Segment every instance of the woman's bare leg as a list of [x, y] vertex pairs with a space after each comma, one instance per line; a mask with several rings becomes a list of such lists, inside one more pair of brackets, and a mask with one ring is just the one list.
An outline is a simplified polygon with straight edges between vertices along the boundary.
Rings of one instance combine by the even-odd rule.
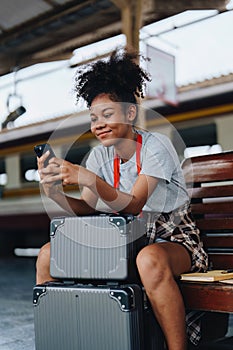
[[51, 277], [50, 272], [50, 243], [46, 243], [40, 250], [40, 251], [38, 255], [36, 266], [37, 271], [36, 274], [36, 283], [38, 284], [42, 284], [48, 281], [51, 281], [55, 280]]
[[185, 310], [182, 296], [174, 277], [179, 275], [184, 272], [189, 271], [191, 267], [191, 260], [188, 252], [182, 245], [174, 243], [167, 242], [165, 243], [157, 243], [147, 246], [140, 251], [137, 258], [137, 265], [140, 276], [150, 302], [156, 317], [162, 329], [166, 339], [167, 346], [169, 350], [185, 350], [187, 347], [185, 317]]

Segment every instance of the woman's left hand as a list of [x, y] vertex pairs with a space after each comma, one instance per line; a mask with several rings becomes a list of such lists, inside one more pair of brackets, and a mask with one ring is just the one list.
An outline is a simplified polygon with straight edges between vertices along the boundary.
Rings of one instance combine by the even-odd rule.
[[62, 159], [56, 158], [55, 158], [53, 163], [58, 166], [59, 172], [59, 177], [62, 182], [63, 185], [73, 185], [75, 184], [84, 186], [86, 183], [86, 179], [88, 175], [88, 174], [85, 173], [89, 172], [84, 168], [81, 166], [71, 163], [68, 161]]
[[60, 172], [63, 185], [69, 185], [76, 184], [83, 185], [79, 183], [79, 179], [80, 167], [79, 165], [73, 164], [67, 161], [63, 160], [61, 165], [60, 166]]

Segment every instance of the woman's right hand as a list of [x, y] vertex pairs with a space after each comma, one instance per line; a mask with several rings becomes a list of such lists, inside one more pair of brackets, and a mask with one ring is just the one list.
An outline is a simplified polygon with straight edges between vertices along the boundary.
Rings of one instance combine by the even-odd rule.
[[55, 179], [53, 181], [53, 177], [58, 175], [60, 172], [60, 170], [56, 163], [54, 163], [55, 157], [51, 158], [47, 167], [44, 166], [45, 162], [49, 155], [49, 151], [45, 152], [40, 158], [38, 156], [37, 159], [38, 170], [40, 178], [40, 182], [44, 192], [47, 197], [52, 198], [61, 190], [61, 186], [62, 182]]

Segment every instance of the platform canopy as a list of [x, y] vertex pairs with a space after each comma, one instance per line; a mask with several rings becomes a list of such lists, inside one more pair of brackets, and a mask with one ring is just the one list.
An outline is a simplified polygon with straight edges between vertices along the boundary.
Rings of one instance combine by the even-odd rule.
[[144, 25], [155, 22], [186, 10], [203, 9], [216, 9], [220, 11], [224, 11], [229, 0], [182, 0], [178, 1], [164, 0], [80, 0], [0, 0], [0, 76], [9, 73], [16, 69], [26, 67], [38, 63], [71, 58], [74, 49], [122, 33], [126, 35], [128, 45], [138, 49], [139, 29]]

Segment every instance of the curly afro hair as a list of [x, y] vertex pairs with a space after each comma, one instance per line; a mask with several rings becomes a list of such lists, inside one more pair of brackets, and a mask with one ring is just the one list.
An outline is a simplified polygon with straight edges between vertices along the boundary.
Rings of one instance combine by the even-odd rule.
[[78, 70], [75, 79], [75, 90], [77, 101], [82, 97], [86, 102], [88, 107], [90, 107], [92, 102], [95, 97], [103, 93], [108, 94], [111, 99], [116, 102], [121, 102], [136, 103], [136, 96], [143, 98], [144, 96], [143, 91], [146, 81], [150, 81], [149, 74], [140, 67], [136, 62], [139, 57], [138, 53], [128, 52], [124, 49], [117, 51], [116, 49], [107, 60], [101, 60], [85, 66]]

